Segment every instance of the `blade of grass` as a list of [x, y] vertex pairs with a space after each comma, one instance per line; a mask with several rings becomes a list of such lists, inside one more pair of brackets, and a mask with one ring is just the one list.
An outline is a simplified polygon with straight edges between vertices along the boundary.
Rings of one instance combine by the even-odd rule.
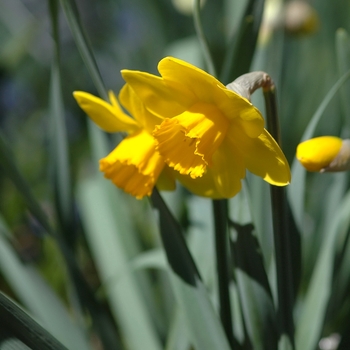
[[[247, 183], [249, 186], [248, 194], [249, 198], [249, 205], [251, 209], [251, 214], [259, 244], [260, 245], [262, 254], [264, 258], [265, 266], [267, 271], [274, 271], [275, 269], [274, 260], [275, 262], [274, 253], [272, 219], [271, 204], [269, 206], [268, 203], [271, 203], [270, 197], [270, 189], [268, 184], [260, 178], [247, 174]], [[270, 274], [268, 273], [271, 289], [274, 297], [276, 298], [275, 273]]]
[[207, 42], [203, 29], [200, 16], [200, 0], [194, 0], [193, 3], [193, 13], [194, 23], [196, 31], [197, 36], [199, 40], [208, 71], [211, 75], [216, 76], [216, 71], [211, 55], [208, 43]]
[[74, 234], [74, 209], [71, 184], [70, 171], [68, 152], [68, 144], [66, 126], [64, 115], [64, 107], [61, 88], [60, 57], [60, 48], [58, 26], [58, 0], [50, 0], [50, 10], [54, 43], [54, 56], [51, 69], [51, 77], [50, 92], [49, 107], [51, 119], [51, 154], [49, 158], [52, 162], [52, 173], [55, 198], [55, 204], [58, 218], [62, 228], [62, 232], [66, 241], [70, 246], [74, 246], [75, 235]]
[[246, 344], [250, 344], [251, 348], [256, 349], [277, 349], [278, 337], [278, 328], [275, 307], [263, 259], [252, 221], [249, 204], [247, 198], [247, 189], [245, 185], [243, 189], [240, 193], [230, 200], [230, 211], [231, 245], [235, 268], [234, 274], [243, 315], [244, 322], [247, 334]]
[[238, 32], [234, 34], [229, 44], [220, 78], [220, 79], [224, 84], [228, 84], [239, 76], [248, 72], [250, 68], [255, 50], [258, 36], [263, 13], [265, 0], [249, 0], [239, 26]]
[[322, 217], [319, 218], [315, 224], [315, 226], [311, 233], [303, 236], [303, 278], [307, 285], [314, 269], [320, 248], [324, 240], [328, 234], [329, 223], [334, 219], [340, 203], [341, 202], [348, 187], [348, 174], [341, 172], [342, 173], [327, 174], [321, 175], [323, 178], [323, 183], [315, 186], [327, 186], [323, 192], [322, 190], [322, 197], [328, 199], [319, 203], [320, 207], [318, 210]]
[[299, 315], [296, 321], [296, 348], [299, 349], [311, 350], [315, 349], [321, 334], [327, 305], [332, 287], [332, 279], [334, 262], [335, 246], [336, 239], [344, 232], [349, 229], [350, 221], [349, 209], [350, 207], [350, 193], [349, 190], [339, 206], [335, 216], [328, 226], [328, 234], [326, 235], [320, 250], [313, 274]]
[[[328, 305], [326, 320], [335, 320], [346, 303], [350, 284], [350, 268], [349, 261], [350, 257], [349, 253], [350, 247], [350, 231], [343, 229], [338, 236], [335, 243], [336, 255], [334, 266], [334, 272], [331, 295]], [[323, 225], [326, 229], [331, 221], [333, 221], [339, 207], [339, 205], [348, 186], [348, 174], [341, 172], [343, 173], [333, 174], [333, 182], [329, 190], [330, 193], [327, 197], [327, 205], [325, 208], [325, 217]], [[328, 232], [324, 230], [322, 237], [325, 240]]]
[[80, 18], [78, 9], [74, 0], [60, 0], [61, 5], [64, 11], [68, 24], [70, 28], [78, 49], [92, 79], [100, 96], [104, 99], [108, 101], [108, 96], [107, 91], [104, 84], [91, 48], [88, 40], [83, 29]]
[[185, 318], [185, 321], [188, 328], [189, 337], [195, 348], [206, 350], [218, 349], [229, 350], [230, 347], [222, 327], [217, 316], [214, 311], [213, 307], [205, 287], [202, 282], [198, 270], [190, 253], [182, 233], [180, 225], [174, 218], [156, 189], [152, 195], [152, 202], [159, 212], [160, 226], [160, 230], [163, 244], [170, 267], [170, 275], [176, 297]]
[[[11, 341], [14, 338], [18, 339], [23, 343], [33, 349], [52, 350], [63, 350], [68, 349], [60, 343], [46, 330], [38, 324], [18, 306], [1, 292], [0, 293], [0, 310], [1, 318], [0, 323], [2, 334], [8, 335]], [[7, 323], [4, 323], [5, 319]], [[5, 345], [5, 342], [1, 343]]]
[[[32, 266], [23, 264], [10, 244], [4, 237], [10, 235], [7, 228], [0, 217], [0, 268], [1, 274], [6, 280], [17, 297], [21, 302], [43, 326], [66, 346], [70, 349], [90, 349], [86, 336], [83, 331], [77, 324], [73, 322], [63, 304], [39, 274]], [[2, 315], [1, 319], [5, 319], [3, 313]], [[34, 324], [33, 330], [36, 328]], [[42, 348], [38, 346], [34, 348]]]
[[[348, 33], [343, 29], [341, 28], [336, 31], [336, 50], [338, 65], [339, 76], [341, 76], [347, 72], [350, 68], [350, 63], [349, 65], [350, 57], [350, 39]], [[344, 117], [344, 121], [347, 128], [346, 133], [347, 131], [347, 137], [349, 136], [350, 120], [350, 103], [348, 97], [350, 94], [350, 83], [348, 81], [341, 89], [340, 93], [342, 106], [343, 106]]]
[[184, 321], [184, 317], [179, 308], [176, 308], [171, 326], [166, 343], [165, 350], [187, 350], [191, 347], [188, 339], [186, 323]]
[[[130, 349], [161, 349], [160, 341], [156, 333], [139, 289], [126, 252], [125, 243], [120, 236], [129, 234], [123, 222], [115, 223], [115, 212], [118, 208], [116, 204], [112, 205], [108, 198], [111, 191], [115, 191], [112, 184], [104, 180], [101, 174], [99, 177], [84, 181], [79, 184], [77, 196], [88, 241], [107, 294], [115, 320], [120, 326], [125, 341]], [[118, 279], [114, 280], [116, 275]], [[123, 205], [122, 201], [119, 205]]]

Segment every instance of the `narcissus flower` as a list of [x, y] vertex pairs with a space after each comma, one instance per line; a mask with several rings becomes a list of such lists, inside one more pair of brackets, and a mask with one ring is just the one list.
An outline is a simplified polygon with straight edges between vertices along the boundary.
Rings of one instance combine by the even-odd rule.
[[290, 171], [288, 163], [282, 151], [276, 142], [264, 127], [264, 121], [259, 111], [245, 98], [227, 88], [215, 78], [198, 68], [178, 59], [168, 57], [160, 61], [158, 67], [161, 77], [138, 71], [122, 70], [122, 76], [140, 98], [148, 110], [153, 114], [164, 119], [155, 129], [153, 134], [157, 142], [157, 149], [164, 158], [166, 163], [180, 174], [178, 177], [183, 184], [196, 194], [216, 198], [230, 198], [241, 190], [241, 181], [245, 176], [246, 169], [259, 176], [271, 184], [279, 186], [287, 185], [290, 181]]
[[139, 199], [147, 195], [150, 195], [156, 183], [163, 189], [172, 189], [176, 186], [173, 180], [164, 174], [160, 177], [165, 165], [164, 159], [155, 148], [155, 142], [154, 138], [151, 134], [156, 124], [160, 124], [162, 119], [152, 114], [144, 108], [142, 103], [129, 86], [125, 85], [122, 89], [119, 95], [119, 99], [122, 105], [134, 118], [132, 118], [123, 112], [113, 92], [109, 92], [110, 103], [88, 93], [79, 91], [74, 92], [74, 96], [79, 105], [86, 113], [99, 127], [108, 132], [125, 132], [129, 134], [108, 156], [100, 160], [100, 169], [108, 179], [112, 180], [115, 185]]
[[303, 142], [298, 145], [296, 155], [297, 158], [300, 162], [308, 171], [315, 172], [334, 172], [348, 170], [350, 169], [350, 140], [343, 140], [340, 138], [332, 136], [321, 136]]

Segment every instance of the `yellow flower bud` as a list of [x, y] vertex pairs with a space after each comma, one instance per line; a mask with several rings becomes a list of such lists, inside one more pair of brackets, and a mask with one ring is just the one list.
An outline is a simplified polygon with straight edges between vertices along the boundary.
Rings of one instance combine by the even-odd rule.
[[321, 136], [303, 142], [298, 145], [296, 155], [297, 158], [300, 162], [308, 171], [318, 172], [332, 172], [348, 170], [350, 169], [350, 140], [343, 140], [337, 137], [331, 136]]
[[[181, 14], [188, 15], [192, 15], [193, 11], [193, 1], [191, 0], [172, 0], [173, 5]], [[205, 3], [205, 0], [201, 0], [200, 2], [200, 6], [203, 7]]]
[[314, 8], [310, 6], [307, 2], [298, 0], [294, 0], [287, 3], [285, 7], [284, 19], [284, 23], [285, 29], [289, 34], [296, 35], [304, 35], [311, 34], [317, 31], [319, 27], [319, 18], [317, 13]]

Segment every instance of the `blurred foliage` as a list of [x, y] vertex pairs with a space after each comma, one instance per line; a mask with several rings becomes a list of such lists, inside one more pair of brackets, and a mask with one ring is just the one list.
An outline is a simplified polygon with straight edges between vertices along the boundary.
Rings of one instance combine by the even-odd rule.
[[[58, 213], [54, 173], [58, 169], [52, 148], [56, 129], [52, 129], [50, 98], [54, 44], [48, 2], [36, 0], [2, 0], [0, 4], [0, 131], [10, 148], [12, 159], [45, 214], [54, 232], [48, 235], [5, 169], [0, 162], [0, 243], [11, 262], [0, 262], [0, 290], [17, 300], [46, 325], [45, 317], [50, 317], [35, 302], [35, 295], [43, 292], [47, 310], [59, 314], [61, 323], [73, 322], [67, 343], [77, 349], [101, 348], [107, 344], [123, 344], [123, 349], [136, 349], [143, 340], [141, 334], [133, 344], [130, 331], [135, 325], [124, 315], [133, 311], [148, 342], [157, 348], [190, 350], [191, 336], [183, 321], [185, 315], [174, 307], [174, 298], [185, 295], [203, 316], [197, 326], [216, 329], [218, 345], [225, 346], [218, 323], [207, 322], [201, 303], [209, 304], [206, 292], [217, 295], [211, 218], [207, 201], [192, 196], [181, 188], [163, 196], [171, 211], [166, 217], [171, 223], [174, 217], [180, 222], [201, 277], [199, 294], [175, 287], [177, 275], [170, 272], [161, 246], [159, 230], [148, 200], [136, 201], [96, 176], [97, 164], [91, 159], [96, 149], [94, 142], [105, 142], [106, 149], [111, 150], [119, 138], [112, 134], [102, 141], [92, 131], [87, 119], [72, 97], [73, 90], [83, 90], [98, 95], [97, 89], [84, 65], [61, 7], [58, 7], [60, 42], [60, 79], [66, 140], [68, 146], [67, 167], [72, 187], [72, 226], [64, 226]], [[266, 71], [276, 83], [283, 149], [289, 161], [293, 163], [296, 147], [317, 110], [333, 86], [350, 68], [350, 2], [339, 0], [309, 1], [318, 16], [318, 26], [314, 32], [294, 34], [284, 30], [282, 17], [273, 17], [286, 2], [280, 0], [205, 0], [201, 12], [202, 25], [218, 75], [231, 82], [242, 69]], [[349, 238], [348, 174], [304, 174], [293, 177], [291, 184], [305, 178], [305, 191], [290, 190], [305, 204], [300, 223], [296, 220], [301, 237], [302, 255], [301, 279], [294, 309], [296, 324], [314, 323], [315, 328], [296, 331], [297, 345], [304, 339], [306, 345], [297, 349], [314, 350], [320, 338], [335, 333], [342, 335], [341, 349], [347, 349], [349, 340], [347, 334], [350, 320]], [[79, 0], [76, 5], [106, 87], [118, 92], [123, 83], [119, 70], [126, 68], [156, 73], [157, 62], [166, 55], [173, 55], [206, 69], [191, 14], [180, 12], [171, 0]], [[243, 242], [231, 242], [235, 249], [242, 244], [255, 245], [247, 259], [264, 263], [263, 280], [266, 308], [261, 311], [262, 318], [273, 311], [272, 299], [276, 303], [275, 267], [267, 186], [248, 176], [248, 190], [230, 201], [232, 218], [236, 219], [236, 229], [252, 222], [258, 233]], [[312, 135], [336, 135], [350, 137], [349, 81], [346, 81], [325, 107]], [[231, 290], [234, 310], [234, 337], [242, 343], [236, 349], [251, 349], [256, 339], [246, 323], [251, 309], [240, 310], [239, 301], [242, 286], [254, 294], [257, 290], [241, 271]], [[56, 333], [52, 324], [46, 328], [63, 343], [66, 328]], [[262, 94], [257, 91], [252, 101], [264, 113]], [[310, 318], [306, 311], [313, 306], [319, 311], [319, 319]], [[31, 276], [22, 287], [12, 276]], [[78, 291], [79, 277], [85, 281], [88, 292]], [[307, 304], [317, 292], [322, 287], [325, 295]], [[262, 15], [262, 24], [256, 28], [256, 36], [251, 26]], [[240, 54], [252, 55], [252, 62], [243, 59]], [[28, 299], [18, 291], [28, 287]], [[94, 322], [106, 325], [104, 334]], [[57, 245], [56, 234], [64, 241]], [[63, 246], [67, 245], [69, 253], [65, 256]], [[251, 9], [256, 15], [252, 23]], [[238, 262], [246, 257], [237, 255]]]

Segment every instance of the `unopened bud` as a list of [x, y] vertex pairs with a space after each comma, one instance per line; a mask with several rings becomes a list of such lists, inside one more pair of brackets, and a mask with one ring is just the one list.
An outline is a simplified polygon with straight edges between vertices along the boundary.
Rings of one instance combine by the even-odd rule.
[[315, 172], [334, 172], [350, 170], [350, 140], [347, 139], [343, 140], [337, 137], [331, 136], [321, 136], [303, 142], [298, 145], [296, 155], [297, 158], [300, 162], [308, 171]]
[[297, 0], [288, 2], [285, 6], [284, 13], [284, 27], [286, 31], [290, 34], [298, 35], [302, 35], [314, 33], [319, 27], [319, 20], [317, 12], [307, 3], [304, 1]]
[[[193, 0], [172, 0], [172, 2], [174, 6], [181, 14], [188, 15], [192, 15], [193, 11]], [[200, 6], [203, 7], [205, 3], [205, 0], [201, 0], [200, 2]]]

